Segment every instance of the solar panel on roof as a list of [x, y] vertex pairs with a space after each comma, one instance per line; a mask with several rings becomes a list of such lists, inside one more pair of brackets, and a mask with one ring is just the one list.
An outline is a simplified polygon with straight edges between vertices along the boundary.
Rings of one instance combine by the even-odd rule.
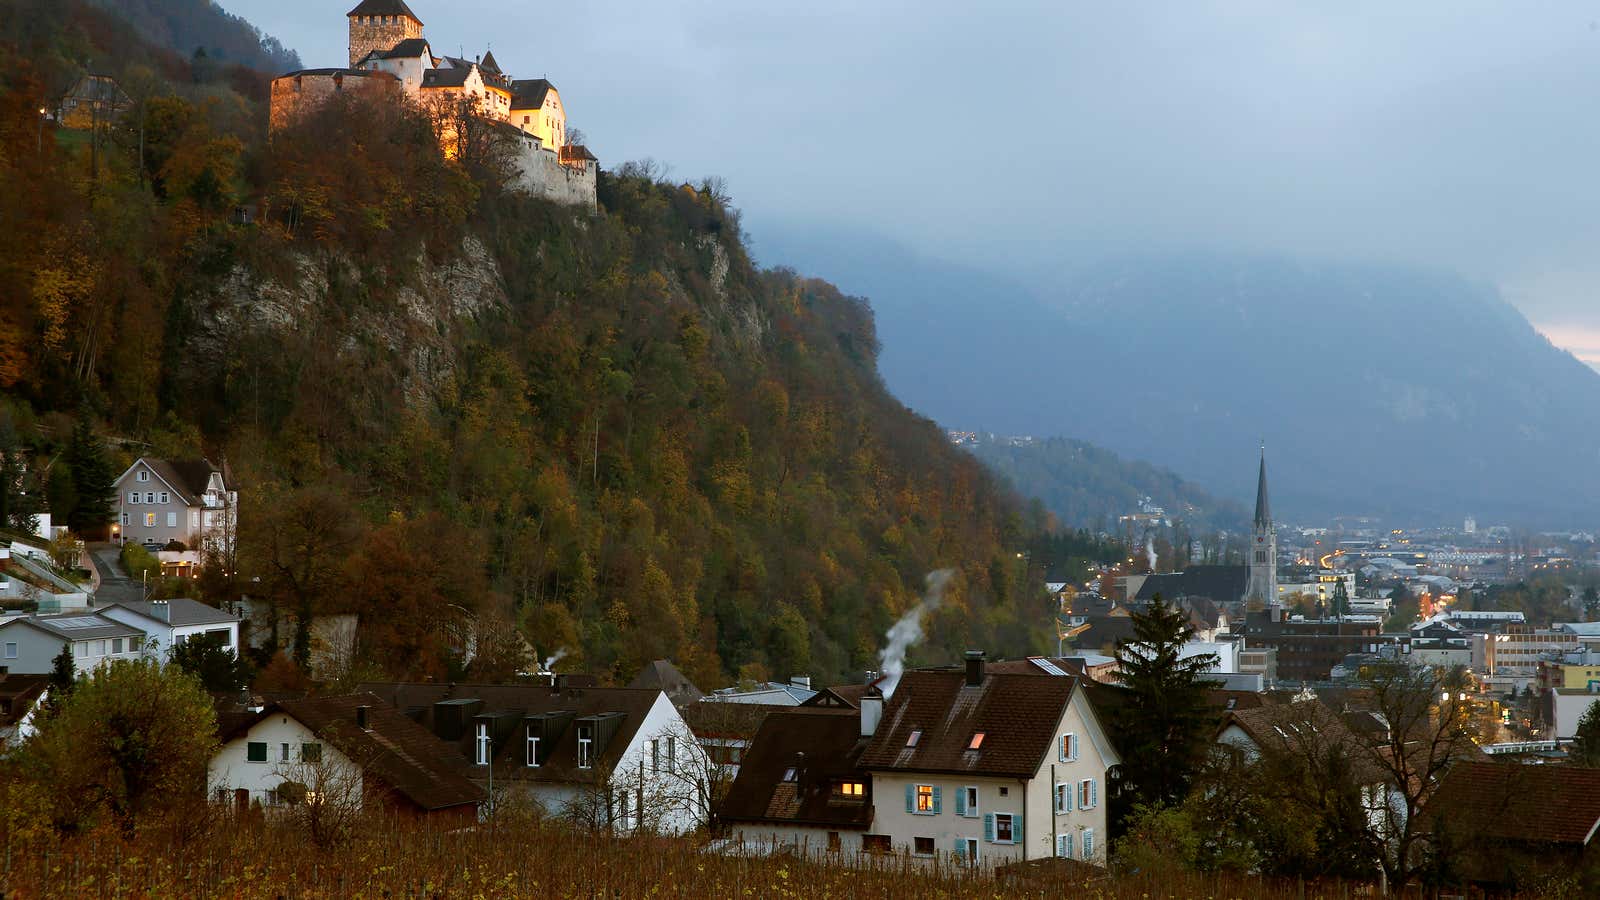
[[103, 627], [110, 623], [95, 617], [70, 617], [66, 618], [54, 618], [44, 620], [57, 627], [69, 629]]
[[1067, 677], [1067, 673], [1056, 665], [1049, 659], [1041, 657], [1029, 657], [1030, 661], [1035, 665], [1048, 674], [1058, 676]]

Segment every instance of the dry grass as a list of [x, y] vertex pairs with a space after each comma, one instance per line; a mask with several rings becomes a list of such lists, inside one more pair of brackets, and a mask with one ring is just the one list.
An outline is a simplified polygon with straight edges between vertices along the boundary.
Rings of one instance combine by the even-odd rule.
[[1155, 878], [1031, 879], [1024, 886], [948, 866], [931, 868], [890, 856], [863, 867], [802, 862], [791, 858], [732, 858], [708, 855], [689, 840], [589, 836], [551, 827], [482, 828], [448, 833], [374, 821], [352, 844], [336, 850], [316, 850], [300, 835], [286, 829], [226, 823], [182, 843], [149, 835], [129, 840], [112, 831], [73, 839], [46, 839], [7, 849], [0, 885], [5, 897], [456, 898], [526, 897], [549, 898], [774, 898], [797, 897], [864, 898], [1072, 897], [1077, 898], [1346, 898], [1367, 894], [1365, 887], [1276, 884], [1257, 879], [1185, 875]]

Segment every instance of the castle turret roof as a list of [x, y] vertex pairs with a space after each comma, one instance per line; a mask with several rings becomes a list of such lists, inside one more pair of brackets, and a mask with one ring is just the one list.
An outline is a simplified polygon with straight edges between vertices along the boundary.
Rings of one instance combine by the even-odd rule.
[[408, 17], [422, 25], [421, 19], [401, 0], [363, 0], [359, 5], [347, 13], [347, 17], [353, 16], [386, 15], [399, 15]]

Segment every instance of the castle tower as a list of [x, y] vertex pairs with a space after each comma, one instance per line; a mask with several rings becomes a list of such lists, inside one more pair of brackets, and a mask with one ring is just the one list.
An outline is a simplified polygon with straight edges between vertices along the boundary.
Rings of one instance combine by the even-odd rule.
[[1258, 479], [1258, 486], [1249, 559], [1249, 575], [1246, 599], [1250, 602], [1258, 601], [1274, 608], [1279, 603], [1276, 567], [1277, 554], [1275, 529], [1271, 518], [1263, 447], [1261, 456]]
[[402, 0], [364, 0], [347, 14], [349, 21], [349, 65], [353, 68], [372, 51], [388, 51], [401, 41], [423, 36], [423, 24]]

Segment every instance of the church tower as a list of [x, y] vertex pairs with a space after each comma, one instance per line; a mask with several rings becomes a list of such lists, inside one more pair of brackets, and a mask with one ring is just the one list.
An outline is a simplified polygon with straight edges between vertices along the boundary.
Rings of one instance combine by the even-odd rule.
[[1276, 566], [1277, 554], [1275, 529], [1271, 518], [1263, 447], [1259, 466], [1258, 484], [1248, 569], [1249, 575], [1246, 599], [1250, 602], [1259, 601], [1269, 607], [1276, 607], [1279, 603]]
[[349, 22], [349, 65], [353, 68], [370, 53], [388, 51], [401, 41], [423, 37], [423, 24], [402, 0], [364, 0], [347, 14]]

